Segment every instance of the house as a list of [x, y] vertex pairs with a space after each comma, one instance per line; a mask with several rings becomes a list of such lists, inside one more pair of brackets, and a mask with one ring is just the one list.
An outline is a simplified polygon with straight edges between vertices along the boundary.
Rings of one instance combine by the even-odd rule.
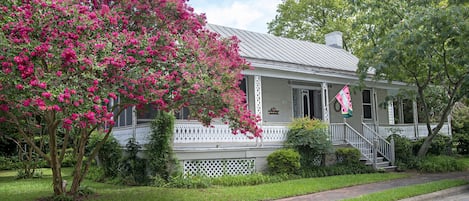
[[[202, 172], [210, 176], [216, 176], [224, 174], [244, 174], [264, 170], [266, 166], [266, 157], [272, 152], [282, 147], [288, 130], [287, 125], [293, 118], [307, 116], [321, 119], [330, 125], [330, 139], [334, 145], [348, 144], [357, 148], [362, 152], [363, 158], [376, 164], [377, 160], [373, 153], [379, 153], [387, 166], [394, 161], [393, 144], [384, 139], [393, 132], [413, 138], [426, 135], [424, 125], [418, 125], [416, 102], [411, 103], [409, 108], [409, 104], [401, 101], [389, 101], [385, 98], [397, 93], [399, 89], [409, 87], [402, 83], [393, 83], [365, 80], [366, 89], [358, 90], [358, 78], [356, 74], [358, 58], [342, 48], [342, 37], [340, 32], [334, 32], [326, 35], [326, 45], [285, 38], [227, 27], [209, 24], [208, 28], [224, 37], [237, 36], [240, 41], [240, 54], [249, 61], [255, 69], [242, 72], [245, 76], [241, 85], [247, 96], [248, 107], [263, 119], [259, 124], [263, 130], [263, 138], [250, 139], [243, 135], [233, 135], [227, 125], [220, 122], [213, 122], [213, 128], [204, 127], [196, 121], [187, 119], [188, 115], [186, 110], [177, 112], [173, 147], [177, 157], [185, 173], [194, 174]], [[135, 112], [130, 108], [119, 116], [113, 134], [124, 145], [129, 137], [135, 137], [139, 143], [145, 143], [146, 137], [150, 132], [149, 123], [152, 113], [151, 109]], [[340, 106], [334, 96], [346, 85], [350, 86], [354, 113], [351, 118], [343, 119]], [[446, 124], [442, 131], [450, 134], [450, 128]]]

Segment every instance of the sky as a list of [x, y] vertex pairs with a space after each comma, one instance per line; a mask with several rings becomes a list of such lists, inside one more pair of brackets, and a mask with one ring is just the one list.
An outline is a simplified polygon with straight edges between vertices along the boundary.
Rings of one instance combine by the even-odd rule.
[[272, 21], [275, 17], [278, 3], [279, 5], [282, 0], [189, 0], [188, 4], [192, 7], [196, 13], [205, 13], [207, 18], [208, 23], [226, 26], [262, 33], [267, 33], [267, 22]]

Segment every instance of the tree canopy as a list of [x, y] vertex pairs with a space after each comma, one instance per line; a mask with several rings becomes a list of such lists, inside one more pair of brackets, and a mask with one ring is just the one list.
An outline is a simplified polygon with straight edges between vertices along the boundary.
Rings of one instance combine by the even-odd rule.
[[[356, 1], [336, 1], [327, 2], [311, 0], [296, 1], [288, 0], [279, 5], [278, 14], [274, 20], [269, 23], [269, 32], [276, 35], [318, 42], [322, 42], [323, 35], [328, 32], [337, 30], [345, 32], [344, 44], [348, 44], [348, 49], [360, 58], [358, 73], [363, 80], [370, 78], [393, 81], [400, 81], [417, 88], [415, 96], [422, 107], [429, 132], [429, 136], [420, 150], [419, 155], [426, 154], [430, 142], [439, 131], [455, 103], [468, 93], [466, 86], [469, 80], [468, 46], [469, 32], [468, 11], [469, 5], [466, 1], [450, 0], [430, 0], [408, 1], [404, 0], [390, 1], [374, 1], [370, 0]], [[441, 110], [436, 117], [434, 109], [429, 104], [434, 103], [435, 94], [439, 97], [438, 106]], [[432, 130], [430, 126], [430, 115], [435, 118], [439, 124]]]
[[[205, 17], [194, 13], [184, 0], [119, 1], [39, 0], [24, 1], [18, 0], [5, 0], [0, 7], [0, 61], [1, 65], [0, 84], [0, 121], [12, 126], [43, 157], [51, 164], [53, 171], [54, 191], [57, 195], [63, 193], [60, 166], [66, 145], [71, 138], [79, 140], [77, 153], [82, 153], [91, 133], [97, 129], [105, 133], [104, 142], [111, 132], [117, 115], [128, 107], [153, 104], [160, 110], [166, 111], [188, 107], [193, 117], [208, 126], [214, 118], [223, 118], [233, 129], [233, 133], [250, 133], [255, 137], [260, 136], [261, 130], [256, 124], [260, 119], [245, 108], [244, 103], [245, 94], [237, 87], [242, 78], [241, 71], [250, 68], [247, 62], [238, 54], [238, 42], [236, 38], [222, 39], [219, 35], [204, 28]], [[26, 137], [38, 133], [38, 129], [44, 129], [49, 137], [49, 153], [45, 153]], [[76, 193], [90, 162], [82, 170], [83, 155], [79, 155], [77, 161], [71, 193]], [[89, 159], [95, 156], [102, 142], [93, 152]], [[64, 145], [59, 148], [59, 142]]]

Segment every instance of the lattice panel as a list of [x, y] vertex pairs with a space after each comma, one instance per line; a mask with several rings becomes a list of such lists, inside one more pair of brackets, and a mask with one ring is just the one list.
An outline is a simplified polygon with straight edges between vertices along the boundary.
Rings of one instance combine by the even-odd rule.
[[255, 161], [252, 157], [252, 159], [234, 159], [212, 160], [188, 160], [184, 161], [183, 166], [185, 175], [204, 175], [210, 177], [217, 177], [225, 175], [242, 175], [251, 174], [255, 172]]

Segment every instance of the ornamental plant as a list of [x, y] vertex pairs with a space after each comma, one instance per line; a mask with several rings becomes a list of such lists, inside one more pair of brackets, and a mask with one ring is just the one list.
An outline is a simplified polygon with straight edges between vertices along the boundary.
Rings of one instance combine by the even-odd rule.
[[324, 159], [325, 155], [332, 152], [332, 144], [329, 139], [327, 131], [327, 124], [318, 119], [311, 119], [308, 117], [301, 118], [295, 118], [288, 126], [289, 130], [287, 133], [287, 138], [285, 142], [285, 146], [296, 150], [300, 153], [301, 157], [301, 167], [304, 169], [316, 167], [324, 164], [325, 160]]
[[[53, 174], [53, 190], [56, 195], [63, 195], [61, 165], [67, 145], [74, 139], [76, 163], [70, 193], [76, 195], [89, 166], [112, 131], [115, 117], [126, 108], [151, 104], [164, 111], [188, 107], [195, 118], [208, 126], [214, 118], [221, 118], [233, 128], [233, 134], [240, 133], [256, 137], [260, 136], [262, 130], [255, 125], [260, 119], [244, 107], [244, 94], [238, 87], [241, 77], [241, 71], [249, 68], [249, 64], [238, 54], [238, 42], [236, 38], [224, 39], [205, 28], [205, 17], [194, 13], [184, 0], [150, 0], [146, 1], [132, 0], [4, 0], [0, 6], [0, 95], [0, 121], [14, 128], [39, 155], [50, 163]], [[35, 134], [44, 129], [49, 139], [49, 153], [45, 153], [26, 136]], [[105, 135], [85, 159], [85, 151], [90, 135], [95, 130]]]

